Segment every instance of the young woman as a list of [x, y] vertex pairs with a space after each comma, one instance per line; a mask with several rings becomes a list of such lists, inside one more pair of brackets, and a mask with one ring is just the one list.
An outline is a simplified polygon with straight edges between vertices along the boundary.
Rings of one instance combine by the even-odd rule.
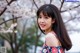
[[38, 25], [41, 31], [46, 35], [45, 38], [45, 42], [43, 46], [43, 48], [41, 52], [42, 53], [65, 53], [65, 50], [67, 50], [71, 49], [72, 45], [71, 41], [68, 35], [63, 22], [62, 18], [60, 14], [60, 12], [57, 7], [51, 4], [46, 4], [42, 6], [38, 9], [37, 14], [37, 18], [38, 16], [37, 21]]

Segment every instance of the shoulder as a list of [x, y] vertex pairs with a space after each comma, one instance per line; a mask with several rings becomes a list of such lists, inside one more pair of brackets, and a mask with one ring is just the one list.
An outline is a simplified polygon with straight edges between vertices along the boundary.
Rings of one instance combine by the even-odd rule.
[[58, 38], [57, 38], [55, 33], [48, 33], [45, 38], [46, 44], [46, 45], [51, 46], [58, 46], [60, 42], [59, 42]]
[[54, 40], [52, 39], [57, 37], [56, 36], [54, 33], [48, 33], [45, 38], [47, 42], [47, 40]]

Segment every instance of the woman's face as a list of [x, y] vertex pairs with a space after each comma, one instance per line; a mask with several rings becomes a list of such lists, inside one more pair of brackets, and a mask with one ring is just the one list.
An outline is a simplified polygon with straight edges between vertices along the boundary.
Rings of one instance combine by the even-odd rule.
[[54, 21], [52, 21], [52, 18], [46, 15], [45, 17], [42, 12], [41, 12], [39, 16], [38, 21], [39, 26], [41, 29], [42, 30], [46, 31], [50, 31], [52, 27], [52, 23], [54, 23]]

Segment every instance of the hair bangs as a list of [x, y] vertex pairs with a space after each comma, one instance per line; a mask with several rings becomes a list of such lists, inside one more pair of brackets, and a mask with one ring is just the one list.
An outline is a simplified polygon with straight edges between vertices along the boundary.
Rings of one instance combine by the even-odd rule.
[[54, 17], [54, 13], [50, 7], [48, 6], [47, 6], [40, 8], [37, 12], [37, 14], [38, 18], [41, 12], [42, 12], [44, 16]]

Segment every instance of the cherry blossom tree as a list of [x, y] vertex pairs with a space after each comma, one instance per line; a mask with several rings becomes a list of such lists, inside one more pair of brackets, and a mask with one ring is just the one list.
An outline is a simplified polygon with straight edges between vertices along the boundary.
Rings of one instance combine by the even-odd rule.
[[[80, 27], [78, 27], [80, 24], [79, 25], [80, 17], [80, 6], [79, 2], [67, 2], [64, 0], [57, 0], [59, 1], [53, 0], [46, 0], [48, 1], [44, 0], [0, 0], [0, 37], [7, 41], [9, 43], [12, 50], [12, 53], [18, 53], [19, 51], [20, 50], [25, 53], [29, 50], [27, 49], [26, 51], [25, 48], [27, 48], [29, 46], [30, 49], [30, 45], [28, 45], [28, 43], [31, 44], [32, 47], [34, 45], [35, 46], [34, 53], [36, 53], [37, 47], [38, 46], [40, 45], [41, 47], [42, 41], [40, 40], [41, 36], [42, 33], [38, 33], [40, 32], [37, 26], [36, 19], [37, 15], [36, 17], [36, 12], [39, 7], [44, 4], [52, 4], [56, 5], [59, 9], [61, 13], [63, 19], [66, 27], [69, 33], [73, 32], [72, 31], [76, 32], [80, 32]], [[33, 41], [30, 40], [30, 38], [33, 39]], [[29, 39], [28, 37], [29, 35], [30, 37]], [[74, 26], [77, 25], [77, 27]], [[27, 42], [27, 46], [26, 44]]]

